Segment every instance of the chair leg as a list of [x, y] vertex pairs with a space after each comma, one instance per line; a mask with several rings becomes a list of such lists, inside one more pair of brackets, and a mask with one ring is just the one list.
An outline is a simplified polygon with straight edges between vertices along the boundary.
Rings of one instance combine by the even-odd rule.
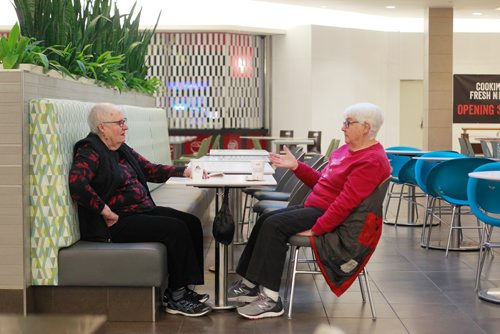
[[480, 278], [484, 263], [485, 256], [486, 254], [485, 249], [487, 234], [486, 228], [483, 227], [483, 228], [479, 242], [480, 242], [480, 251], [478, 259], [476, 271], [475, 287], [475, 291], [476, 293], [479, 289], [480, 285]]
[[368, 272], [366, 268], [366, 266], [362, 271], [361, 273], [363, 276], [366, 289], [366, 293], [368, 297], [368, 299], [370, 306], [372, 316], [372, 320], [375, 321], [376, 319], [376, 315], [375, 306], [373, 300], [373, 298], [371, 292], [370, 284], [368, 278]]
[[292, 245], [290, 247], [289, 258], [287, 266], [287, 270], [285, 286], [284, 298], [285, 306], [288, 306], [289, 298], [290, 285], [291, 279], [292, 267], [294, 260], [293, 256], [297, 247]]
[[447, 257], [448, 255], [452, 232], [456, 227], [455, 221], [456, 217], [456, 212], [457, 206], [454, 205], [452, 211], [451, 223], [448, 235], [448, 237], [445, 255]]
[[[428, 230], [427, 235], [426, 246], [427, 250], [429, 247], [432, 230], [433, 227], [434, 215], [433, 213], [435, 208], [436, 202], [436, 198], [432, 198], [434, 199], [431, 199], [431, 204], [430, 221], [428, 225]], [[440, 206], [439, 209], [440, 210], [441, 210]]]
[[293, 268], [292, 275], [291, 283], [289, 300], [288, 307], [288, 319], [292, 319], [291, 318], [293, 303], [294, 293], [295, 281], [297, 269], [298, 257], [299, 247], [296, 247], [294, 254]]

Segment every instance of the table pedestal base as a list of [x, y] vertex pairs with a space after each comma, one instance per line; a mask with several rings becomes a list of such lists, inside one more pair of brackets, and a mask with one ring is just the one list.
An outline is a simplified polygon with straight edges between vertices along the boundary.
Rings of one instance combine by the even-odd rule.
[[[479, 250], [479, 245], [476, 243], [467, 241], [463, 241], [458, 245], [453, 243], [453, 242], [450, 244], [449, 251], [475, 251]], [[433, 243], [431, 242], [428, 247], [429, 249], [440, 250], [446, 250], [447, 240], [441, 240]], [[426, 248], [427, 246], [423, 243], [421, 243], [421, 247]]]
[[384, 220], [383, 223], [389, 225], [405, 226], [410, 227], [422, 227], [423, 225], [423, 223], [422, 222], [412, 221], [408, 222], [400, 221], [399, 220], [396, 224], [395, 220]]
[[500, 288], [492, 288], [490, 289], [484, 290], [480, 290], [478, 293], [478, 297], [483, 300], [495, 303], [500, 304]]

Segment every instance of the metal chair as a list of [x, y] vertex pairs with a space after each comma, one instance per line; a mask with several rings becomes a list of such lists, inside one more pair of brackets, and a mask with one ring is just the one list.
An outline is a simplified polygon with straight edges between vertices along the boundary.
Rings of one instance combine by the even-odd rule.
[[[294, 131], [292, 130], [280, 130], [280, 134], [279, 132], [280, 138], [293, 138], [294, 136]], [[283, 152], [283, 145], [279, 145], [278, 152]]]
[[[450, 246], [453, 230], [459, 230], [458, 240], [460, 244], [463, 237], [462, 229], [478, 229], [480, 234], [480, 225], [478, 221], [478, 227], [462, 226], [460, 218], [462, 206], [470, 206], [467, 194], [468, 173], [473, 171], [478, 167], [493, 161], [485, 158], [462, 158], [445, 161], [435, 166], [429, 173], [427, 180], [427, 187], [433, 191], [452, 206], [452, 213], [445, 254], [447, 257]], [[432, 223], [429, 226], [427, 245], [429, 245], [432, 228]], [[458, 249], [465, 249], [469, 247], [461, 247], [459, 243]]]
[[[318, 269], [317, 264], [314, 254], [309, 258], [299, 258], [299, 248], [312, 248], [311, 241], [311, 237], [294, 235], [290, 237], [288, 242], [291, 247], [290, 259], [289, 260], [287, 274], [285, 295], [288, 308], [288, 318], [291, 318], [295, 284], [295, 279], [297, 274], [319, 274], [323, 272]], [[388, 180], [384, 180], [375, 191], [352, 212], [352, 214], [373, 212], [376, 216], [381, 215], [383, 200], [388, 187]], [[374, 304], [367, 275], [366, 265], [370, 255], [364, 259], [364, 264], [360, 264], [355, 268], [353, 268], [354, 274], [342, 284], [347, 284], [344, 289], [349, 287], [356, 274], [360, 285], [363, 303], [366, 303], [365, 292], [366, 287], [366, 295], [369, 301], [372, 316], [372, 320], [376, 320], [376, 313]], [[308, 270], [297, 270], [297, 263], [302, 263], [313, 264], [313, 267]], [[364, 227], [365, 220], [361, 220], [354, 222], [350, 222], [361, 228], [360, 225]], [[374, 240], [373, 251], [379, 239]], [[333, 268], [327, 269], [323, 267], [320, 269], [327, 272]], [[378, 234], [380, 237], [381, 231], [381, 226], [379, 226]], [[342, 236], [342, 232], [336, 236], [338, 237]], [[364, 203], [370, 203], [367, 207]], [[378, 233], [373, 230], [372, 233]]]
[[314, 144], [309, 144], [307, 145], [307, 149], [306, 156], [309, 155], [321, 154], [321, 131], [308, 131], [308, 135], [307, 137], [314, 140]]
[[[288, 306], [288, 318], [292, 319], [292, 314], [296, 274], [321, 274], [321, 271], [317, 267], [313, 252], [310, 252], [313, 254], [311, 258], [299, 258], [299, 252], [300, 248], [310, 248], [311, 246], [309, 237], [295, 235], [289, 238], [289, 244], [291, 247], [289, 265], [285, 295], [287, 299], [286, 302]], [[368, 277], [368, 272], [365, 266], [361, 271], [357, 278], [360, 286], [362, 301], [364, 304], [366, 301], [366, 296], [368, 299], [372, 316], [372, 320], [376, 320], [376, 312], [370, 287]], [[313, 266], [308, 270], [298, 270], [297, 267], [298, 263], [305, 263]]]
[[[478, 259], [476, 271], [475, 291], [478, 291], [480, 287], [480, 279], [483, 268], [486, 255], [485, 250], [489, 250], [493, 248], [500, 248], [500, 243], [491, 241], [491, 234], [493, 227], [500, 227], [500, 181], [480, 179], [470, 177], [467, 186], [467, 194], [471, 209], [474, 215], [488, 227], [483, 229], [480, 238], [480, 253]], [[480, 166], [474, 170], [474, 172], [491, 171], [500, 171], [500, 162], [495, 162]], [[490, 300], [483, 292], [479, 292], [479, 298]]]

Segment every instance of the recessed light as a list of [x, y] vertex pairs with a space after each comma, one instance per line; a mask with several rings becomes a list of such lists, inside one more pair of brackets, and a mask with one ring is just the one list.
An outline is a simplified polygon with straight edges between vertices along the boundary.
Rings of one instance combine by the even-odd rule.
[[495, 10], [500, 11], [500, 7], [496, 7], [498, 8], [495, 8]]
[[472, 15], [475, 16], [480, 16], [483, 14], [479, 12], [473, 12]]
[[393, 5], [389, 5], [384, 8], [389, 9], [394, 9], [397, 7]]

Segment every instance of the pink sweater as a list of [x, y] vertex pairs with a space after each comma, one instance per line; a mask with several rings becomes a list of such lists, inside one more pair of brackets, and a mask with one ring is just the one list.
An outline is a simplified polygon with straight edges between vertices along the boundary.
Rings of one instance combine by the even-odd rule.
[[295, 171], [296, 176], [311, 188], [312, 192], [307, 198], [304, 207], [314, 207], [326, 210], [324, 214], [318, 219], [312, 229], [317, 236], [330, 232], [340, 225], [361, 202], [372, 193], [379, 184], [390, 176], [390, 165], [385, 152], [381, 144], [378, 143], [367, 148], [354, 152], [350, 151], [347, 144], [342, 146], [331, 154], [328, 164], [321, 173], [300, 162], [298, 167]]

